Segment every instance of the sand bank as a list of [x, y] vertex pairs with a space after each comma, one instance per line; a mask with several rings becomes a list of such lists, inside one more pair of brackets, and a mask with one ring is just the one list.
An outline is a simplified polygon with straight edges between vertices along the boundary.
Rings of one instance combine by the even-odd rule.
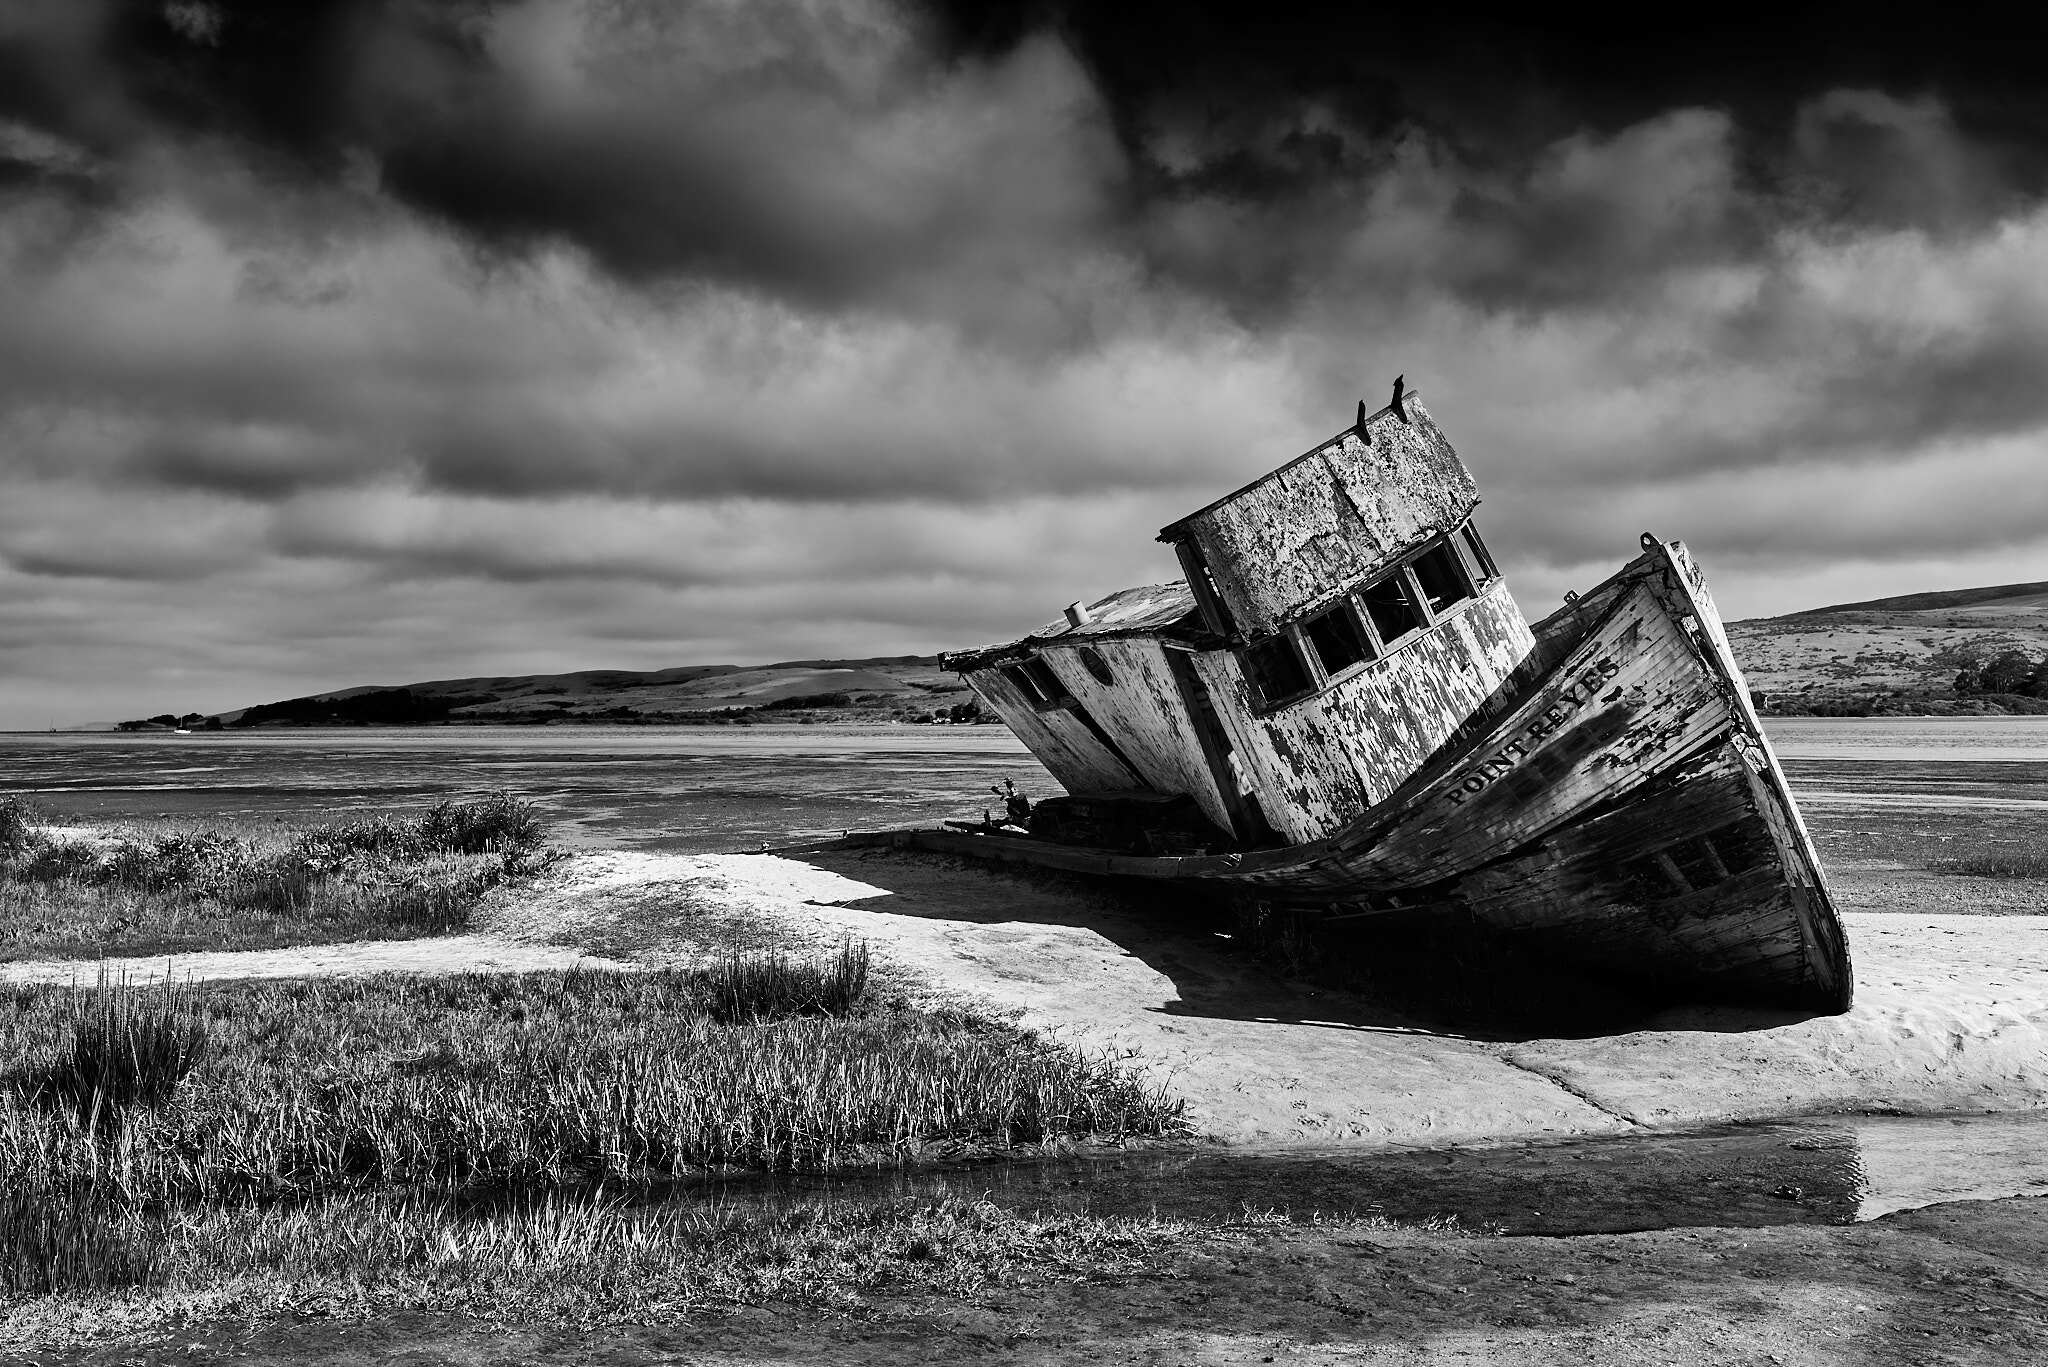
[[0, 982], [92, 984], [103, 966], [110, 976], [141, 984], [169, 975], [178, 981], [368, 975], [383, 972], [438, 974], [478, 971], [528, 971], [576, 967], [623, 968], [632, 966], [584, 954], [572, 947], [526, 941], [492, 933], [402, 940], [358, 941], [278, 949], [110, 958], [103, 960], [41, 960], [0, 963]]

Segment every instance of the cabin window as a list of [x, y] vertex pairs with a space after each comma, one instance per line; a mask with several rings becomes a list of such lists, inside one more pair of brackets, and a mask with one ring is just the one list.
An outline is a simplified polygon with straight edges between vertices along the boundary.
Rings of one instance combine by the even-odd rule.
[[1070, 692], [1046, 663], [1041, 658], [1033, 658], [1016, 665], [1006, 666], [1001, 670], [1005, 677], [1033, 706], [1041, 709], [1058, 706], [1071, 698]]
[[1433, 613], [1440, 615], [1453, 605], [1473, 596], [1473, 588], [1462, 565], [1448, 543], [1435, 546], [1411, 563], [1424, 597]]
[[1291, 636], [1284, 633], [1248, 645], [1242, 656], [1248, 674], [1264, 705], [1272, 706], [1309, 691], [1313, 682]]
[[1332, 608], [1303, 622], [1302, 632], [1326, 674], [1332, 676], [1371, 658], [1371, 650], [1356, 616], [1348, 602], [1340, 602]]
[[1229, 636], [1235, 633], [1236, 627], [1228, 607], [1217, 588], [1212, 574], [1198, 547], [1190, 540], [1178, 540], [1174, 544], [1188, 583], [1195, 597], [1206, 627], [1215, 634]]
[[1022, 667], [1035, 686], [1045, 705], [1054, 706], [1069, 700], [1072, 694], [1043, 658], [1035, 657], [1024, 662]]
[[1019, 666], [1012, 665], [1003, 667], [1001, 671], [1004, 678], [1034, 706], [1044, 705], [1044, 700], [1030, 676]]
[[1370, 619], [1382, 642], [1390, 643], [1426, 625], [1421, 613], [1409, 594], [1405, 582], [1406, 576], [1398, 572], [1363, 590], [1360, 596]]
[[1474, 524], [1468, 521], [1460, 530], [1459, 534], [1478, 577], [1482, 579], [1498, 578], [1498, 571]]
[[1081, 660], [1088, 673], [1098, 682], [1104, 685], [1112, 685], [1115, 681], [1115, 676], [1108, 663], [1099, 650], [1091, 646], [1083, 646], [1078, 653]]

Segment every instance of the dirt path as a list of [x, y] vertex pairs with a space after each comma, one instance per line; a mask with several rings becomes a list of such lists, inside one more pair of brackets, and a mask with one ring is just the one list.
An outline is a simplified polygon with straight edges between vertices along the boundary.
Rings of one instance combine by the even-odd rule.
[[478, 971], [530, 971], [576, 967], [626, 968], [631, 966], [587, 955], [573, 947], [538, 943], [491, 933], [403, 940], [357, 941], [280, 949], [194, 953], [171, 956], [113, 957], [102, 960], [32, 960], [0, 964], [0, 982], [93, 983], [103, 966], [110, 976], [140, 983], [170, 975], [178, 980], [281, 978], [372, 974], [386, 972], [433, 974]]

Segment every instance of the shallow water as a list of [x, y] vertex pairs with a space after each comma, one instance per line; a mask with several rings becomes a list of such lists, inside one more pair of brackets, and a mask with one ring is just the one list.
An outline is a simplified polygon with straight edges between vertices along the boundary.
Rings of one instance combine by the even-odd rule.
[[[979, 817], [993, 784], [1007, 777], [1033, 798], [1059, 791], [1037, 761], [1001, 727], [756, 727], [517, 728], [445, 727], [166, 734], [0, 733], [0, 793], [29, 793], [58, 814], [86, 822], [153, 817], [298, 821], [354, 812], [422, 807], [452, 795], [505, 787], [542, 802], [556, 820], [563, 843], [686, 852], [750, 849], [861, 829]], [[1799, 797], [1820, 809], [1910, 803], [1924, 794], [1971, 817], [1993, 809], [2033, 817], [2048, 800], [2048, 717], [1976, 719], [1772, 719], [1768, 729]]]
[[1766, 731], [1776, 753], [1785, 762], [1822, 760], [1944, 762], [2041, 761], [2048, 758], [2048, 716], [2013, 717], [1767, 718]]
[[1015, 1210], [1214, 1220], [1270, 1210], [1294, 1220], [1370, 1214], [1411, 1222], [1450, 1217], [1468, 1228], [1526, 1235], [1613, 1233], [1683, 1227], [1851, 1223], [1940, 1202], [2048, 1194], [2048, 1113], [1934, 1117], [1844, 1116], [1522, 1146], [1396, 1151], [1329, 1148], [1162, 1150], [944, 1170], [712, 1185], [698, 1193], [741, 1205], [774, 1206], [808, 1200], [983, 1198]]
[[1045, 771], [1004, 727], [747, 727], [342, 729], [178, 734], [0, 733], [0, 793], [25, 793], [61, 817], [86, 822], [165, 816], [252, 821], [325, 819], [350, 813], [423, 807], [449, 797], [504, 787], [543, 804], [564, 844], [694, 853], [749, 849], [842, 832], [980, 816], [992, 785], [1007, 776], [1035, 798], [1058, 791]]

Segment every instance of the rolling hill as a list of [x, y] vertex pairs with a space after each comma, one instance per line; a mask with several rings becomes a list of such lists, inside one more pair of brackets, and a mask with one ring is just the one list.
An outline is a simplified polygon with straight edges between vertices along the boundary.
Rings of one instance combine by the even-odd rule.
[[968, 701], [971, 695], [958, 677], [940, 668], [936, 657], [902, 656], [852, 660], [809, 660], [759, 666], [703, 665], [648, 671], [596, 670], [550, 675], [484, 676], [393, 685], [363, 685], [219, 713], [220, 722], [231, 727], [375, 724], [606, 722], [610, 723], [780, 721], [922, 721]]
[[2014, 651], [2035, 662], [2048, 658], [2048, 581], [1908, 595], [1811, 609], [1783, 616], [1728, 623], [1728, 635], [1752, 688], [1767, 699], [1767, 710], [1783, 712], [1856, 710], [1943, 713], [2048, 710], [2048, 700], [2025, 698], [1998, 690], [1958, 693], [1957, 678]]
[[[972, 693], [932, 655], [843, 660], [801, 660], [761, 666], [697, 665], [650, 671], [595, 670], [549, 675], [489, 676], [346, 688], [217, 714], [227, 726], [471, 723], [519, 724], [786, 721], [928, 721], [970, 701]], [[1897, 596], [1728, 623], [1728, 635], [1753, 689], [1774, 713], [1934, 713], [2048, 712], [2048, 581]], [[1958, 676], [2016, 652], [2040, 668], [2016, 693], [1987, 687], [1958, 692]]]

